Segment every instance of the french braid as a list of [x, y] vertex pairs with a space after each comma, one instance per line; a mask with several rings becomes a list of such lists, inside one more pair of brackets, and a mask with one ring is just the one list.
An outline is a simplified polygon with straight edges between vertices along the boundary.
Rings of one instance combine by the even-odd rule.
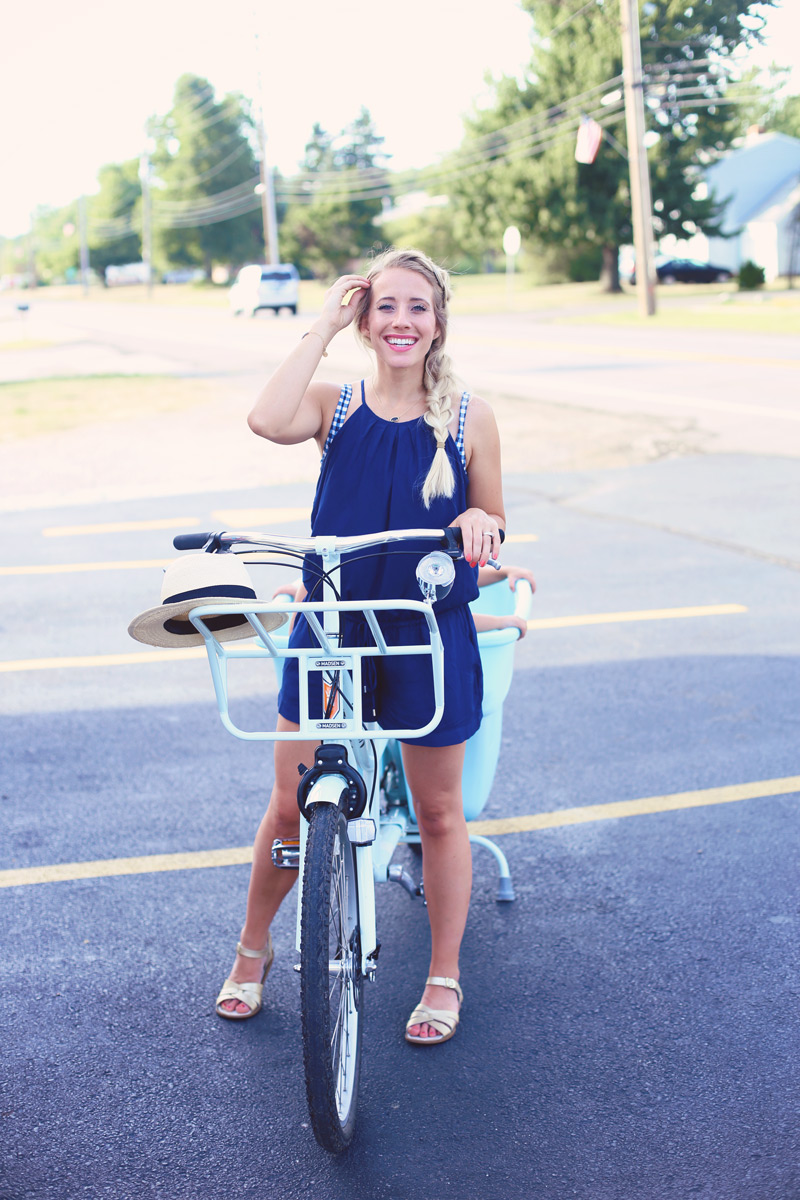
[[[433, 295], [434, 311], [439, 331], [426, 358], [423, 381], [426, 392], [427, 408], [424, 418], [436, 441], [436, 448], [431, 466], [422, 487], [422, 498], [427, 508], [437, 496], [451, 496], [455, 488], [455, 476], [446, 448], [449, 424], [453, 416], [452, 397], [458, 388], [451, 361], [444, 349], [447, 330], [450, 291], [448, 274], [421, 251], [409, 249], [387, 250], [374, 259], [364, 274], [372, 282], [384, 269], [401, 268], [418, 272], [431, 284]], [[369, 312], [370, 294], [365, 292], [359, 303], [355, 321], [356, 334], [363, 341], [362, 326]]]

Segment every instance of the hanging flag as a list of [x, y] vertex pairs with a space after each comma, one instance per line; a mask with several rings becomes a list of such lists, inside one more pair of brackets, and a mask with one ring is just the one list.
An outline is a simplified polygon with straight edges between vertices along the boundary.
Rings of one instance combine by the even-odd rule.
[[578, 129], [575, 153], [575, 158], [578, 163], [590, 164], [594, 162], [603, 136], [603, 129], [594, 119], [584, 116]]

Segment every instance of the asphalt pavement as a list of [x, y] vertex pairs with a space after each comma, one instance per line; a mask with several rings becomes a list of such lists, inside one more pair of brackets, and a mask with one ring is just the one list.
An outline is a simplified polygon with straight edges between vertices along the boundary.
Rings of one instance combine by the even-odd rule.
[[[46, 477], [21, 500], [16, 480], [3, 519], [0, 690], [2, 981], [3, 1076], [0, 1097], [0, 1200], [190, 1199], [225, 1194], [281, 1200], [673, 1200], [792, 1200], [800, 1195], [798, 1111], [798, 648], [800, 465], [788, 444], [786, 453], [690, 453], [597, 467], [586, 454], [576, 470], [508, 471], [505, 483], [510, 540], [505, 558], [534, 568], [539, 583], [530, 631], [518, 648], [495, 785], [484, 813], [511, 864], [517, 898], [510, 906], [495, 903], [493, 865], [480, 847], [462, 967], [466, 1003], [456, 1038], [437, 1048], [410, 1048], [401, 1035], [428, 965], [427, 920], [421, 904], [389, 884], [378, 893], [382, 951], [377, 983], [369, 987], [358, 1133], [349, 1152], [333, 1160], [314, 1144], [305, 1110], [291, 903], [275, 923], [276, 958], [259, 1018], [238, 1025], [218, 1020], [212, 1007], [239, 933], [248, 868], [152, 858], [248, 847], [271, 786], [270, 749], [233, 740], [220, 725], [204, 660], [152, 656], [125, 633], [132, 615], [155, 603], [174, 531], [234, 525], [246, 513], [300, 534], [313, 489], [309, 477], [232, 486], [218, 463], [185, 492], [108, 469], [83, 499], [77, 487], [55, 504]], [[241, 711], [255, 722], [275, 720], [273, 678], [245, 670], [239, 682]], [[10, 873], [42, 867], [38, 882]]]

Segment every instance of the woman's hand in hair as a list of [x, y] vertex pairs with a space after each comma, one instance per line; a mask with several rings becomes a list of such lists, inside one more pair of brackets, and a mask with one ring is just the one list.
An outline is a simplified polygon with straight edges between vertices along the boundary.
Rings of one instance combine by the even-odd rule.
[[324, 298], [321, 315], [315, 323], [313, 328], [318, 329], [323, 323], [328, 331], [327, 341], [349, 325], [354, 319], [358, 302], [364, 290], [370, 287], [370, 281], [363, 276], [352, 274], [341, 276], [331, 287]]

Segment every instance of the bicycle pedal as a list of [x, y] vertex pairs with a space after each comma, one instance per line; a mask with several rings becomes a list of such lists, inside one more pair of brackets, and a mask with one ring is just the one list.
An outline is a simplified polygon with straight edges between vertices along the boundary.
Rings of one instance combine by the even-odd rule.
[[272, 846], [271, 857], [273, 866], [282, 869], [299, 869], [300, 859], [300, 838], [286, 838], [284, 839], [275, 839]]

